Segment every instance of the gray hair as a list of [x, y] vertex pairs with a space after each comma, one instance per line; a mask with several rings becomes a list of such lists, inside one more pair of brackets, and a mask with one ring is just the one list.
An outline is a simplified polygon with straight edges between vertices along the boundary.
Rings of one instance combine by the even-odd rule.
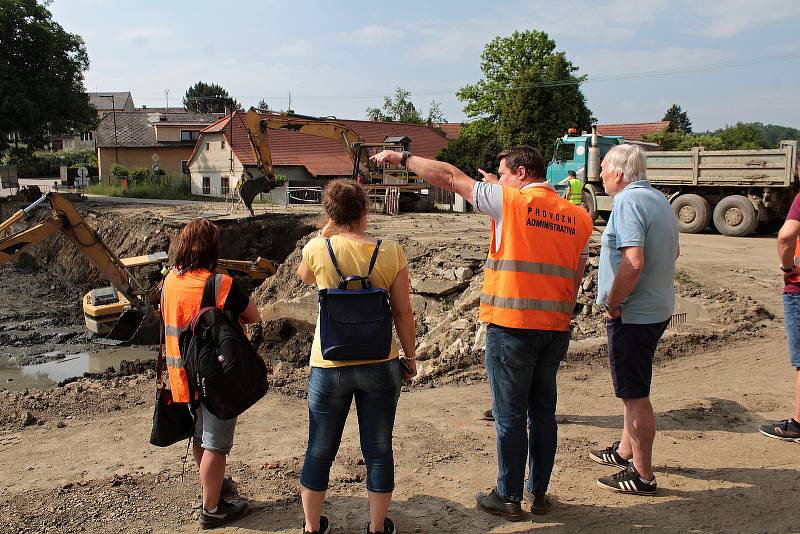
[[622, 181], [627, 184], [635, 181], [646, 180], [647, 158], [646, 152], [640, 146], [629, 144], [622, 144], [612, 148], [607, 154], [602, 162], [606, 164], [607, 169], [613, 172], [621, 172], [623, 175]]

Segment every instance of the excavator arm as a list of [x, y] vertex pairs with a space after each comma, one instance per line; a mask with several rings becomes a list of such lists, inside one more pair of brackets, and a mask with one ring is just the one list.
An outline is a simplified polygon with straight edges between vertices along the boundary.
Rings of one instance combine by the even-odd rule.
[[16, 233], [0, 238], [0, 265], [8, 262], [16, 255], [31, 245], [38, 243], [57, 232], [62, 232], [91, 262], [131, 304], [135, 308], [148, 308], [151, 304], [146, 297], [147, 291], [138, 283], [115, 253], [109, 249], [88, 225], [72, 203], [58, 193], [50, 192], [23, 210], [18, 211], [8, 220], [0, 224], [0, 232], [8, 230], [12, 224], [31, 217], [37, 208], [47, 202], [52, 210], [48, 218]]
[[273, 113], [263, 116], [252, 108], [247, 114], [246, 122], [253, 145], [257, 148], [259, 161], [266, 174], [274, 179], [271, 155], [268, 142], [268, 130], [286, 130], [331, 140], [344, 146], [353, 166], [353, 179], [357, 178], [359, 172], [367, 179], [370, 173], [367, 162], [362, 153], [363, 140], [358, 133], [347, 125], [337, 120], [287, 113]]

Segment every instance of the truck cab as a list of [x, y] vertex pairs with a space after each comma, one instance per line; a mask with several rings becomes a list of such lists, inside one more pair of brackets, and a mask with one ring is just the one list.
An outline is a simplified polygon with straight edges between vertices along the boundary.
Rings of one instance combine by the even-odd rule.
[[[546, 177], [548, 182], [560, 192], [565, 190], [567, 186], [556, 186], [562, 181], [567, 178], [569, 170], [577, 172], [584, 168], [584, 181], [587, 182], [589, 148], [593, 139], [591, 134], [577, 135], [569, 132], [557, 140], [552, 158], [547, 168]], [[624, 142], [623, 138], [616, 136], [603, 136], [597, 135], [597, 142], [601, 160], [611, 148]]]

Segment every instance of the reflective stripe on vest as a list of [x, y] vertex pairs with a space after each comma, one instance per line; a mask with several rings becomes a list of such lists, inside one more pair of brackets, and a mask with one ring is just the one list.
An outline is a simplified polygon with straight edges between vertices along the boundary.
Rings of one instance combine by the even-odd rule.
[[490, 254], [485, 265], [483, 290], [480, 301], [480, 321], [510, 328], [567, 331], [574, 306], [574, 286], [578, 263], [592, 230], [592, 224], [587, 212], [582, 208], [567, 201], [550, 187], [536, 186], [521, 190], [503, 186], [502, 237], [498, 248], [493, 224]]
[[[173, 399], [177, 402], [190, 402], [190, 396], [188, 382], [180, 352], [179, 337], [181, 330], [187, 325], [200, 309], [203, 291], [206, 282], [211, 273], [201, 269], [189, 271], [181, 275], [174, 268], [166, 277], [162, 294], [161, 307], [161, 312], [164, 325], [164, 348], [168, 371], [169, 383]], [[223, 309], [232, 284], [232, 278], [226, 275], [222, 275], [216, 279], [216, 307]]]
[[496, 307], [517, 310], [536, 310], [566, 313], [571, 313], [575, 303], [568, 302], [537, 299], [502, 297], [490, 295], [482, 294], [480, 298], [481, 304], [485, 304]]
[[569, 186], [569, 192], [567, 198], [567, 200], [573, 204], [578, 205], [582, 204], [582, 193], [583, 185], [582, 181], [576, 179], [572, 179], [568, 182]]
[[519, 260], [509, 260], [488, 258], [484, 268], [501, 271], [512, 271], [555, 276], [566, 278], [573, 279], [575, 275], [575, 270], [559, 265], [536, 262], [530, 262]]

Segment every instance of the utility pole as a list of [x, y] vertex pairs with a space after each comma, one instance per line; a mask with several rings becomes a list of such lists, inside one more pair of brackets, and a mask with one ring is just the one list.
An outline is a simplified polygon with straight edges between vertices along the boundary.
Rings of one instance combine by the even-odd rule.
[[[116, 115], [115, 98], [113, 94], [109, 95], [98, 95], [102, 97], [110, 98], [112, 103], [112, 116], [114, 131], [114, 137], [115, 159], [115, 164], [118, 164], [118, 149], [117, 130]], [[110, 181], [110, 175], [109, 177], [109, 183]]]
[[164, 92], [166, 100], [166, 111], [169, 111], [169, 90], [167, 87]]

